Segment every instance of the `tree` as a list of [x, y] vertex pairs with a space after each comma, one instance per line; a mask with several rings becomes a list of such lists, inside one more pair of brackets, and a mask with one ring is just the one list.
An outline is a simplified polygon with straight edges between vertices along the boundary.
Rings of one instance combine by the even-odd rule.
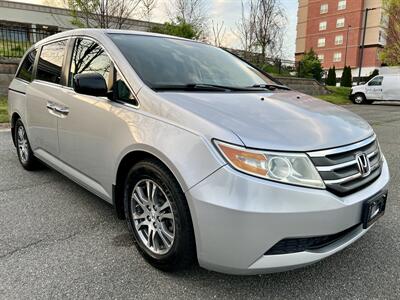
[[250, 18], [254, 28], [254, 33], [257, 45], [261, 52], [264, 61], [267, 53], [270, 56], [279, 56], [281, 53], [284, 31], [287, 21], [285, 12], [279, 0], [250, 0]]
[[313, 49], [310, 49], [310, 51], [305, 53], [302, 59], [299, 63], [298, 74], [299, 77], [309, 78], [313, 78], [321, 82], [323, 71], [321, 63]]
[[167, 12], [170, 17], [171, 23], [178, 22], [185, 24], [190, 24], [197, 29], [195, 30], [202, 31], [206, 27], [207, 17], [207, 11], [206, 0], [169, 0], [167, 8]]
[[141, 3], [141, 4], [143, 11], [144, 19], [149, 22], [151, 21], [152, 14], [157, 5], [157, 0], [142, 0]]
[[212, 32], [213, 44], [218, 47], [222, 47], [223, 42], [226, 32], [226, 28], [223, 21], [220, 23], [217, 21], [212, 20]]
[[142, 0], [67, 0], [68, 7], [71, 11], [72, 20], [72, 24], [79, 27], [98, 28], [113, 28], [120, 29], [124, 27], [127, 28], [126, 21], [134, 14], [141, 3]]
[[383, 63], [390, 65], [400, 65], [400, 0], [384, 0], [383, 5], [389, 20], [388, 25], [386, 32], [386, 45], [384, 49], [380, 53], [380, 57]]
[[378, 69], [374, 69], [373, 71], [368, 77], [366, 81], [367, 82], [369, 81], [376, 76], [379, 75], [379, 71]]
[[340, 85], [343, 87], [352, 87], [352, 80], [351, 67], [349, 66], [345, 66], [343, 70], [342, 76], [341, 78]]
[[242, 0], [241, 5], [241, 19], [237, 22], [236, 23], [236, 30], [234, 33], [239, 39], [243, 50], [247, 53], [252, 51], [254, 46], [255, 46], [255, 27], [253, 21], [250, 17], [251, 16], [247, 16], [244, 2]]
[[185, 21], [178, 19], [178, 22], [167, 22], [162, 25], [157, 25], [152, 27], [150, 30], [152, 32], [169, 35], [177, 36], [189, 39], [197, 40], [200, 37], [201, 31], [199, 31], [191, 24], [185, 22]]
[[328, 75], [325, 82], [327, 84], [325, 85], [332, 86], [336, 86], [336, 73], [335, 66], [333, 66], [333, 67], [329, 69], [328, 74]]

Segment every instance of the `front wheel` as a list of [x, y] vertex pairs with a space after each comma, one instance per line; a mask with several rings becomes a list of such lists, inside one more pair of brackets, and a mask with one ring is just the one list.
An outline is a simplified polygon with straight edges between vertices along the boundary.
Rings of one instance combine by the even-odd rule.
[[155, 160], [147, 160], [137, 163], [130, 171], [126, 179], [124, 198], [125, 204], [125, 213], [128, 225], [133, 235], [135, 243], [139, 251], [142, 255], [149, 263], [158, 268], [165, 271], [171, 271], [188, 268], [194, 263], [196, 255], [194, 236], [192, 223], [189, 210], [185, 196], [173, 175], [165, 166]]
[[354, 95], [353, 99], [353, 103], [358, 104], [366, 104], [367, 102], [365, 95], [361, 93], [358, 93]]

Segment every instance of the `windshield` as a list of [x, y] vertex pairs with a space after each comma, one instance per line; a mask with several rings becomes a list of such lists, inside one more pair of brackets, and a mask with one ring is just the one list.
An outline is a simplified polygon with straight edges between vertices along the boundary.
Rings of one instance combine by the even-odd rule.
[[126, 34], [110, 34], [111, 38], [143, 81], [151, 88], [155, 89], [165, 87], [175, 87], [193, 85], [208, 85], [232, 87], [251, 87], [255, 85], [270, 84], [277, 84], [266, 76], [233, 55], [221, 49], [208, 45], [197, 42], [164, 37], [146, 36]]

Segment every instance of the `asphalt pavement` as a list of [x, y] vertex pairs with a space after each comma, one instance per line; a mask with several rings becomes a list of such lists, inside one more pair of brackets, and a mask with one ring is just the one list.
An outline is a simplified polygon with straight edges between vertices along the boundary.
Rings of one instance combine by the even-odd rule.
[[56, 299], [60, 298], [83, 299], [105, 298], [172, 299], [204, 299], [285, 298], [308, 299], [329, 298], [346, 299], [350, 298], [365, 299], [369, 298], [400, 299], [400, 104], [358, 106], [350, 105], [346, 107], [364, 117], [374, 128], [389, 164], [392, 177], [386, 215], [365, 235], [354, 244], [331, 257], [309, 267], [289, 272], [257, 276], [231, 276], [212, 272], [196, 267], [187, 271], [173, 274], [163, 273], [153, 268], [143, 260], [133, 245], [125, 221], [118, 220], [111, 206], [51, 169], [27, 172], [19, 165], [9, 132], [0, 132], [0, 299]]

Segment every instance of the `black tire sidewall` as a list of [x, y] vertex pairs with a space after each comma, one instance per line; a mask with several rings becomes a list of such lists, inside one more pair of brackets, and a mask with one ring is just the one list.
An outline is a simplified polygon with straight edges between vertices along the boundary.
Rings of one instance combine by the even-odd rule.
[[[147, 261], [158, 268], [165, 270], [178, 269], [182, 265], [186, 265], [192, 261], [195, 250], [193, 246], [194, 242], [193, 237], [193, 228], [188, 209], [185, 197], [179, 185], [168, 170], [160, 164], [151, 160], [139, 162], [131, 169], [126, 177], [124, 193], [124, 200], [125, 214], [129, 229], [133, 235], [135, 243], [138, 249]], [[169, 252], [162, 255], [158, 255], [149, 250], [142, 242], [135, 228], [131, 212], [131, 198], [132, 192], [136, 184], [142, 179], [151, 179], [163, 189], [171, 205], [175, 220], [175, 238], [172, 246]]]

